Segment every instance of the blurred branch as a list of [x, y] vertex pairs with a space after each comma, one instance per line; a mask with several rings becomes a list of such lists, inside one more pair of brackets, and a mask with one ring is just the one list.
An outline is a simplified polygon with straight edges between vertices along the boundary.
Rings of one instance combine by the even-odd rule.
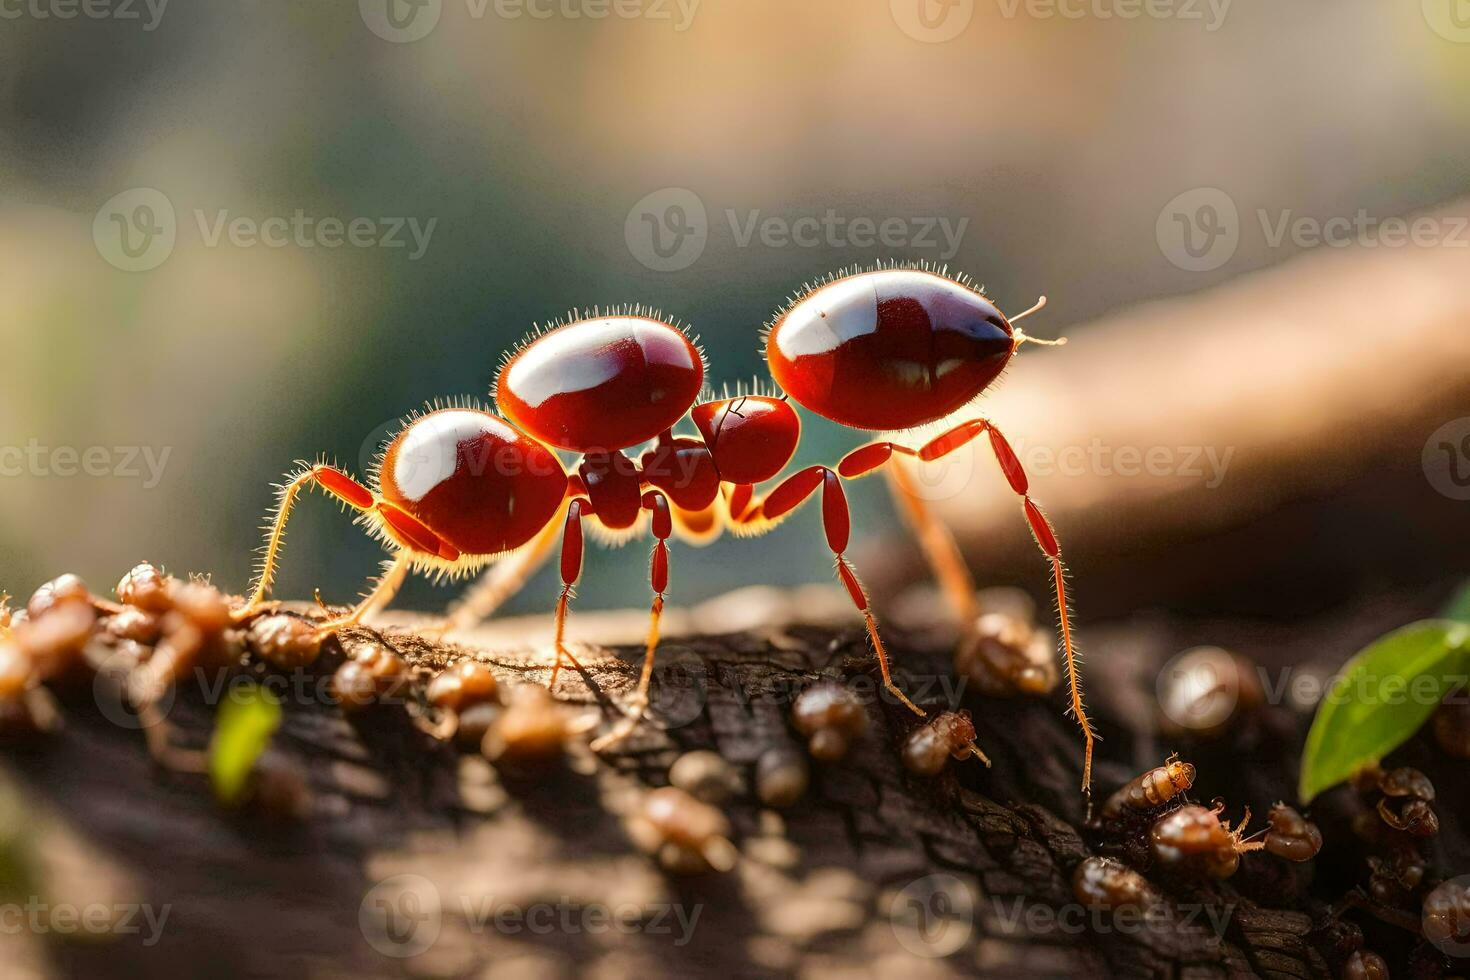
[[[1349, 576], [1376, 562], [1382, 572], [1417, 562], [1425, 571], [1460, 561], [1470, 533], [1461, 503], [1435, 491], [1420, 460], [1425, 441], [1444, 423], [1470, 414], [1470, 248], [1379, 248], [1318, 252], [1187, 298], [1152, 304], [1074, 329], [1068, 347], [1023, 353], [1001, 389], [975, 407], [1010, 436], [1032, 474], [1032, 490], [1054, 520], [1073, 569], [1118, 573], [1100, 592], [1124, 607], [1154, 593], [1185, 595], [1238, 586], [1242, 577], [1277, 564], [1284, 575]], [[982, 441], [944, 470], [913, 473], [984, 579], [1023, 575], [1035, 558], [1016, 504]], [[1455, 220], [1470, 216], [1470, 201], [1459, 201], [1434, 217]], [[1354, 502], [1371, 498], [1377, 506], [1360, 510]]]

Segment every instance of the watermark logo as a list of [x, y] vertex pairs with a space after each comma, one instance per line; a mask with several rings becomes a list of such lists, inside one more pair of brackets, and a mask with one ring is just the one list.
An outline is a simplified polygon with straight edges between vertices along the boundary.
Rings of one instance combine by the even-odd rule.
[[[470, 21], [481, 21], [491, 14], [502, 20], [589, 20], [598, 21], [614, 18], [622, 20], [643, 20], [668, 23], [677, 34], [689, 30], [697, 13], [701, 0], [464, 0], [464, 14]], [[394, 43], [408, 43], [420, 40], [437, 28], [443, 13], [443, 0], [359, 0], [359, 13], [366, 26], [379, 37]]]
[[108, 904], [96, 902], [80, 906], [69, 902], [49, 903], [36, 896], [29, 896], [25, 901], [0, 903], [0, 935], [15, 935], [26, 933], [35, 935], [142, 936], [141, 945], [151, 947], [158, 943], [172, 908], [170, 904], [155, 906], [145, 903]]
[[1424, 937], [1445, 955], [1457, 958], [1470, 957], [1470, 875], [1462, 875], [1439, 884], [1423, 901], [1421, 925]]
[[1107, 908], [1071, 902], [1055, 907], [1016, 897], [1008, 900], [994, 899], [993, 908], [1003, 926], [1004, 934], [1062, 935], [1138, 935], [1163, 929], [1182, 930], [1199, 927], [1205, 930], [1204, 943], [1208, 948], [1217, 948], [1226, 935], [1236, 907], [1234, 903], [1207, 905], [1199, 903], [1180, 903], [1172, 907], [1156, 902]]
[[1034, 19], [1046, 20], [1059, 18], [1069, 20], [1095, 19], [1100, 21], [1150, 19], [1200, 23], [1207, 34], [1219, 30], [1228, 14], [1232, 0], [996, 0], [1004, 18], [1013, 19], [1021, 12]]
[[[405, 250], [408, 261], [417, 261], [426, 253], [439, 218], [357, 216], [349, 218], [313, 215], [298, 207], [292, 213], [258, 217], [237, 214], [228, 209], [193, 208], [190, 213], [203, 247], [332, 249], [347, 247]], [[178, 238], [179, 224], [173, 203], [161, 192], [151, 188], [135, 188], [110, 198], [98, 211], [93, 222], [93, 238], [100, 255], [113, 266], [128, 272], [148, 271], [161, 265], [172, 253]]]
[[439, 937], [442, 924], [442, 901], [437, 887], [429, 879], [413, 874], [401, 874], [383, 880], [367, 892], [359, 908], [359, 927], [364, 937], [372, 948], [383, 955], [395, 958], [409, 958], [427, 951]]
[[1421, 460], [1426, 477], [1433, 488], [1446, 497], [1456, 500], [1470, 500], [1470, 417], [1463, 417], [1441, 425], [1424, 444]]
[[[1257, 208], [1254, 214], [1264, 246], [1272, 250], [1287, 247], [1303, 250], [1322, 248], [1470, 248], [1470, 216], [1453, 214], [1379, 217], [1361, 208], [1352, 213], [1321, 217], [1299, 213], [1289, 208]], [[1233, 257], [1245, 231], [1235, 200], [1217, 188], [1196, 188], [1174, 197], [1161, 211], [1156, 222], [1156, 238], [1162, 254], [1176, 267], [1189, 271], [1209, 271], [1220, 268]]]
[[1240, 697], [1240, 669], [1231, 654], [1219, 647], [1198, 647], [1186, 651], [1171, 659], [1156, 678], [1157, 697], [1161, 712], [1180, 729], [1186, 731], [1209, 731], [1228, 721], [1233, 714]]
[[686, 188], [671, 187], [658, 190], [640, 199], [630, 210], [625, 220], [624, 235], [629, 252], [645, 267], [657, 272], [674, 272], [689, 268], [703, 254], [709, 238], [709, 219], [704, 203], [695, 192]]
[[1428, 25], [1437, 35], [1451, 42], [1463, 44], [1470, 43], [1470, 0], [1422, 0], [1422, 13]]
[[668, 22], [677, 34], [690, 29], [702, 0], [465, 0], [471, 18], [478, 19], [484, 17], [487, 7], [493, 3], [496, 15], [503, 19], [514, 20], [526, 17], [536, 20], [559, 18], [570, 20], [602, 20], [612, 17], [626, 20], [639, 19]]
[[891, 926], [899, 943], [912, 954], [928, 958], [948, 956], [963, 947], [969, 940], [973, 931], [975, 901], [971, 886], [953, 874], [935, 873], [910, 883], [892, 898], [888, 911]]
[[564, 935], [622, 933], [637, 933], [668, 938], [676, 948], [691, 943], [704, 906], [700, 904], [662, 903], [643, 905], [624, 903], [613, 905], [577, 900], [565, 895], [555, 902], [539, 902], [526, 905], [501, 901], [493, 896], [461, 895], [459, 911], [470, 932], [478, 936], [494, 932], [503, 935]]
[[897, 26], [909, 37], [925, 43], [944, 43], [962, 34], [973, 18], [976, 0], [890, 0], [890, 11]]
[[172, 254], [177, 234], [177, 223], [173, 203], [162, 192], [152, 188], [138, 187], [121, 192], [108, 200], [98, 210], [93, 221], [93, 240], [101, 256], [118, 269], [128, 272], [148, 271], [161, 265]]
[[1189, 271], [1202, 272], [1221, 268], [1234, 254], [1240, 241], [1240, 225], [1238, 211], [1232, 198], [1219, 188], [1204, 187], [1190, 190], [1175, 197], [1164, 206], [1156, 220], [1156, 240], [1165, 258], [1177, 267]]
[[41, 21], [52, 20], [72, 20], [79, 16], [89, 20], [112, 20], [124, 22], [133, 21], [140, 22], [144, 32], [153, 32], [159, 25], [170, 0], [0, 0], [0, 20], [17, 20], [25, 18]]
[[372, 33], [387, 41], [395, 43], [409, 43], [420, 40], [429, 34], [438, 23], [442, 12], [442, 0], [358, 0], [359, 13], [364, 23]]
[[49, 446], [32, 437], [23, 445], [0, 445], [0, 478], [30, 477], [39, 479], [87, 477], [141, 480], [144, 489], [151, 490], [158, 486], [164, 475], [173, 447], [133, 446]]
[[723, 221], [712, 224], [704, 200], [687, 188], [665, 188], [641, 198], [628, 213], [623, 231], [630, 253], [647, 268], [662, 272], [680, 271], [693, 265], [702, 255], [714, 231], [727, 228], [734, 247], [741, 249], [756, 247], [772, 249], [903, 249], [933, 252], [937, 258], [948, 262], [959, 252], [970, 218], [953, 219], [938, 215], [885, 215], [849, 214], [830, 207], [818, 213], [796, 215], [770, 214], [758, 209], [725, 208], [721, 213]]
[[146, 720], [134, 702], [126, 680], [136, 665], [136, 660], [122, 650], [117, 650], [106, 657], [98, 666], [93, 678], [93, 698], [102, 716], [121, 729], [129, 731], [141, 730], [167, 717], [175, 702], [177, 690], [174, 684], [162, 684], [145, 694], [150, 700], [147, 706], [149, 713]]

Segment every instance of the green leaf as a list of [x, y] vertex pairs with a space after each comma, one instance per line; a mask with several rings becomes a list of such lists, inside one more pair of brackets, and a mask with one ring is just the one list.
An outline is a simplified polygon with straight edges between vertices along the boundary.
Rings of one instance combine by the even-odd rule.
[[1466, 581], [1459, 589], [1440, 613], [1440, 618], [1463, 623], [1470, 623], [1470, 581]]
[[252, 684], [231, 692], [219, 712], [210, 746], [209, 767], [211, 781], [217, 798], [226, 805], [233, 806], [243, 801], [252, 768], [279, 726], [282, 714], [280, 704], [269, 692], [257, 685]]
[[1470, 665], [1470, 626], [1448, 620], [1424, 620], [1396, 630], [1375, 641], [1347, 662], [1324, 693], [1305, 743], [1298, 792], [1303, 804], [1368, 764], [1375, 762], [1410, 738], [1437, 708], [1444, 695], [1465, 682]]

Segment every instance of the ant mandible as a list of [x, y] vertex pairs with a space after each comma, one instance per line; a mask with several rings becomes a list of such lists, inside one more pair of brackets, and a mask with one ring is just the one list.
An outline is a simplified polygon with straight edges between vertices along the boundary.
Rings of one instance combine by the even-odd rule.
[[[803, 467], [758, 498], [755, 486], [778, 475], [795, 455], [802, 427], [789, 399], [841, 425], [873, 431], [912, 429], [952, 415], [993, 384], [1026, 337], [968, 280], [917, 267], [844, 272], [807, 289], [772, 320], [766, 335], [766, 357], [782, 397], [753, 394], [699, 401], [706, 371], [701, 350], [680, 326], [643, 307], [589, 312], [537, 332], [502, 362], [493, 395], [500, 417], [469, 401], [410, 417], [389, 442], [366, 486], [334, 466], [304, 464], [281, 485], [254, 592], [237, 618], [252, 616], [266, 602], [292, 504], [302, 488], [316, 485], [359, 513], [358, 520], [395, 553], [378, 582], [352, 611], [318, 626], [323, 635], [357, 623], [390, 600], [410, 570], [455, 577], [495, 564], [450, 616], [447, 626], [466, 627], [487, 615], [526, 580], [560, 538], [561, 591], [556, 605], [554, 686], [564, 660], [577, 665], [564, 643], [569, 603], [582, 568], [584, 520], [612, 539], [638, 534], [645, 519], [653, 534], [650, 625], [639, 683], [623, 724], [593, 744], [600, 749], [625, 737], [645, 711], [669, 573], [668, 539], [675, 533], [696, 544], [711, 540], [724, 526], [741, 536], [765, 533], [821, 490], [823, 527], [839, 578], [865, 623], [886, 689], [917, 715], [926, 715], [892, 680], [888, 658], [865, 590], [845, 554], [852, 529], [843, 481], [872, 473], [899, 454], [931, 462], [985, 434], [1053, 572], [1074, 714], [1087, 741], [1082, 787], [1089, 787], [1093, 736], [1081, 699], [1060, 552], [1055, 533], [1028, 491], [1023, 467], [1001, 432], [985, 419], [966, 420], [916, 449], [881, 440], [852, 451], [835, 466]], [[951, 538], [895, 469], [895, 481], [939, 577], [962, 614], [973, 612], [973, 589]], [[700, 437], [675, 436], [672, 428], [688, 413]], [[552, 448], [580, 455], [569, 473]], [[651, 442], [636, 462], [626, 451]]]

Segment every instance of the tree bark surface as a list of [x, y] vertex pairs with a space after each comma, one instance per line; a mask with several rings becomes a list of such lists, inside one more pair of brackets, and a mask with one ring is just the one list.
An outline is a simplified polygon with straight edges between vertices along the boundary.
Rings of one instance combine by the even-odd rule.
[[[912, 776], [897, 761], [900, 741], [916, 722], [900, 705], [874, 698], [868, 733], [841, 763], [815, 766], [806, 798], [784, 812], [761, 808], [748, 794], [727, 804], [741, 858], [731, 873], [671, 878], [630, 845], [621, 817], [646, 788], [666, 784], [668, 766], [681, 751], [712, 748], [745, 774], [766, 750], [797, 743], [788, 718], [792, 694], [822, 676], [873, 687], [878, 673], [860, 627], [831, 588], [750, 589], [669, 616], [654, 699], [654, 723], [599, 760], [589, 756], [530, 780], [501, 778], [484, 759], [429, 738], [402, 707], [374, 709], [351, 721], [318, 694], [343, 652], [333, 647], [297, 678], [307, 695], [291, 697], [272, 748], [304, 766], [313, 796], [308, 818], [284, 823], [254, 809], [222, 810], [203, 776], [164, 772], [150, 761], [139, 733], [108, 721], [87, 690], [64, 700], [65, 730], [50, 739], [5, 751], [6, 804], [22, 823], [25, 861], [50, 902], [141, 902], [170, 910], [158, 942], [7, 935], [4, 951], [17, 974], [115, 976], [604, 976], [656, 977], [835, 976], [1328, 976], [1334, 968], [1321, 896], [1260, 885], [1250, 873], [1208, 888], [1170, 889], [1165, 913], [1127, 924], [1084, 914], [1071, 897], [1070, 872], [1090, 850], [1078, 790], [1081, 742], [1058, 696], [1048, 700], [965, 699], [993, 768], [960, 762], [933, 780]], [[1140, 618], [1088, 632], [1091, 688], [1105, 740], [1096, 777], [1102, 796], [1174, 749], [1151, 734], [1152, 673], [1164, 657], [1207, 636], [1250, 652], [1265, 664], [1322, 664], [1401, 621], [1421, 595], [1290, 629]], [[1222, 744], [1198, 747], [1196, 798], [1226, 795], [1232, 814], [1289, 797], [1305, 714], [1279, 705]], [[504, 681], [545, 682], [550, 622], [536, 618], [501, 622], [456, 646], [431, 641], [401, 625], [344, 632], [343, 648], [381, 642], [404, 655], [423, 677], [450, 660], [468, 654], [490, 663]], [[574, 616], [575, 651], [585, 671], [564, 673], [557, 696], [612, 714], [637, 678], [645, 613]], [[887, 630], [902, 686], [931, 706], [940, 696], [955, 637], [925, 592], [896, 605]], [[435, 934], [427, 949], [408, 957], [389, 956], [366, 916], [380, 902]], [[168, 712], [179, 744], [206, 746], [213, 712], [187, 683]], [[1450, 860], [1464, 859], [1460, 818], [1449, 803], [1440, 809]], [[612, 929], [602, 914], [639, 916], [639, 929]]]

